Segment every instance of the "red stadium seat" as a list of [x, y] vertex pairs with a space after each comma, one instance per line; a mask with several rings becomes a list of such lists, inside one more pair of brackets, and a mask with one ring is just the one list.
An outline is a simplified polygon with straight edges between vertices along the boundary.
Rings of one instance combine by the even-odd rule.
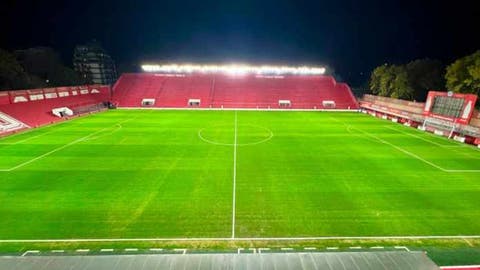
[[[101, 103], [110, 100], [110, 86], [83, 86], [81, 87], [64, 87], [45, 89], [37, 89], [25, 91], [8, 91], [10, 101], [6, 104], [0, 104], [0, 111], [32, 127], [34, 127], [62, 120], [62, 119], [52, 114], [52, 109], [60, 107], [67, 107], [73, 110], [77, 108]], [[27, 102], [14, 102], [17, 95], [27, 98]], [[31, 95], [41, 95], [44, 99], [36, 100], [32, 100]], [[56, 97], [45, 99], [46, 94], [51, 94]], [[64, 96], [66, 92], [68, 92], [68, 96]]]
[[159, 74], [144, 73], [140, 74], [123, 74], [113, 89], [113, 95], [112, 100], [121, 107], [142, 107], [142, 99], [155, 99], [154, 107], [167, 107], [183, 108], [188, 107], [189, 99], [201, 100], [199, 107], [208, 108], [282, 108], [279, 104], [279, 100], [287, 100], [291, 102], [290, 108], [297, 109], [326, 109], [323, 101], [333, 101], [336, 109], [358, 109], [358, 104], [347, 84], [338, 83], [330, 76], [258, 76], [254, 75], [234, 76], [219, 74]]

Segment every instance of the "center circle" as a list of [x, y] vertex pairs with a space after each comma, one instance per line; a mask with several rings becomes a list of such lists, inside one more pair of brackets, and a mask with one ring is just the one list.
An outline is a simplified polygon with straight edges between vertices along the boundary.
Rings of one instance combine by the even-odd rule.
[[[271, 130], [267, 128], [261, 126], [246, 124], [238, 124], [236, 128], [232, 125], [217, 125], [200, 129], [198, 132], [198, 137], [204, 142], [216, 145], [231, 146], [237, 145], [238, 146], [244, 146], [260, 144], [270, 140], [274, 136]], [[236, 145], [235, 142], [235, 134], [236, 136]]]

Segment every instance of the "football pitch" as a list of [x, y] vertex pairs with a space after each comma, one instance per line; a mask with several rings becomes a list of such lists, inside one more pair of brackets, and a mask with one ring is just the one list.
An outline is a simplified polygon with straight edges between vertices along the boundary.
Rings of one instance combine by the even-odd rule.
[[450, 140], [358, 113], [322, 112], [124, 110], [112, 110], [0, 139], [0, 240], [110, 239], [229, 238], [287, 238], [399, 236], [480, 236], [480, 150]]

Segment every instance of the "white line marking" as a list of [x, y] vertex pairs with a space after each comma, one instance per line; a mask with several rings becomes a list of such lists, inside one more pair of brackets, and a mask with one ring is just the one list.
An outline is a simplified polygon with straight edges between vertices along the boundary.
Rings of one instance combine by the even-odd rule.
[[253, 251], [254, 255], [256, 252], [256, 248], [249, 248], [250, 251]]
[[[365, 135], [375, 139], [394, 148], [398, 150], [427, 164], [444, 172], [453, 173], [476, 173], [480, 172], [480, 170], [465, 170], [449, 169], [445, 169], [435, 164], [420, 157], [419, 156], [404, 149], [391, 143], [384, 140], [370, 133], [361, 130], [354, 127], [351, 128], [354, 129], [364, 134]], [[332, 118], [333, 119], [346, 125], [346, 124], [342, 122], [339, 120]]]
[[325, 249], [330, 250], [337, 250], [340, 248], [336, 247], [328, 247]]
[[447, 170], [433, 163], [422, 158], [417, 155], [410, 152], [402, 148], [384, 140], [374, 135], [369, 133], [353, 127], [353, 129], [354, 129], [360, 132], [369, 137], [374, 138], [382, 143], [386, 144], [400, 151], [425, 163], [442, 171], [447, 172], [449, 172]]
[[292, 248], [281, 248], [281, 250], [286, 251], [290, 251], [294, 249]]
[[176, 249], [172, 249], [176, 252], [182, 252], [183, 255], [185, 255], [187, 251], [187, 249], [182, 249], [178, 248]]
[[407, 251], [410, 252], [410, 250], [405, 246], [396, 246], [393, 248], [398, 249], [402, 249]]
[[0, 145], [16, 145], [33, 139], [36, 138], [43, 136], [47, 134], [49, 134], [57, 130], [52, 130], [47, 132], [46, 132], [30, 137], [17, 141], [10, 143], [8, 143], [0, 142]]
[[[392, 127], [388, 126], [383, 126], [391, 130], [393, 130], [397, 132], [402, 133], [409, 136], [420, 139], [421, 140], [425, 141], [440, 147], [447, 147], [452, 146], [454, 145], [441, 144], [427, 139], [408, 132], [402, 131]], [[456, 147], [458, 147], [457, 145]]]
[[363, 247], [359, 246], [352, 246], [354, 247], [349, 247], [349, 249], [360, 249]]
[[382, 246], [372, 246], [374, 247], [370, 247], [370, 249], [384, 249], [384, 247]]
[[237, 148], [237, 111], [235, 111], [234, 130], [234, 146], [233, 144], [234, 149], [233, 154], [233, 183], [232, 214], [232, 233], [231, 238], [235, 240], [235, 225], [236, 205], [236, 176]]
[[33, 132], [33, 131], [37, 131], [40, 129], [44, 129], [48, 127], [57, 125], [63, 123], [67, 123], [65, 122], [57, 122], [57, 123], [40, 127], [38, 128], [32, 128], [26, 129], [17, 133], [12, 134], [4, 137], [0, 137], [0, 143], [3, 144], [14, 144], [12, 143], [5, 143], [2, 141], [9, 139], [17, 137], [21, 135], [22, 135]]
[[[31, 163], [42, 158], [52, 154], [72, 145], [85, 140], [92, 136], [93, 136], [101, 132], [110, 128], [112, 127], [108, 127], [99, 130], [81, 138], [75, 140], [69, 143], [43, 154], [25, 162], [8, 169], [0, 169], [0, 172], [9, 172], [15, 170]], [[115, 124], [115, 125], [126, 122], [130, 120], [132, 120], [132, 118], [120, 122], [120, 123]]]
[[127, 252], [134, 252], [139, 250], [136, 248], [125, 248], [124, 250]]
[[[35, 161], [54, 153], [63, 149], [69, 146], [77, 143], [89, 137], [90, 136], [92, 136], [97, 133], [97, 132], [86, 136], [73, 141], [69, 143], [59, 147], [55, 149], [30, 160], [20, 164], [8, 169], [1, 169], [0, 171], [12, 171], [19, 168], [29, 164]], [[99, 131], [98, 132], [105, 130], [103, 129]]]
[[91, 250], [89, 249], [77, 249], [76, 252], [88, 252]]
[[28, 255], [26, 254], [31, 254], [32, 253], [37, 254], [41, 252], [38, 250], [29, 250], [25, 252], [21, 255], [22, 257]]
[[480, 171], [480, 170], [470, 170], [454, 169], [446, 169], [443, 171], [451, 173], [479, 173]]
[[104, 252], [112, 252], [115, 250], [113, 249], [102, 249], [99, 251]]
[[424, 159], [415, 154], [408, 151], [402, 148], [384, 140], [374, 135], [367, 132], [362, 131], [358, 129], [354, 128], [355, 129], [363, 133], [368, 136], [375, 138], [381, 142], [385, 144], [389, 145], [398, 150], [417, 159], [438, 169], [442, 171], [450, 173], [463, 172], [471, 172], [473, 173], [480, 172], [480, 170], [463, 170], [449, 169], [445, 169], [435, 164], [434, 163]]
[[161, 248], [151, 248], [148, 250], [158, 252], [163, 251], [163, 249]]
[[90, 138], [83, 140], [86, 141], [90, 141], [94, 140], [107, 136], [111, 135], [117, 132], [123, 128], [121, 124], [116, 124], [116, 128], [110, 131], [94, 137], [90, 137]]
[[471, 269], [480, 268], [480, 265], [465, 265], [463, 266], [440, 266], [440, 269], [446, 269], [444, 270], [453, 269]]
[[[272, 131], [268, 128], [256, 125], [247, 125], [245, 126], [255, 127], [260, 129], [264, 129], [265, 131], [269, 132], [269, 136], [266, 138], [256, 142], [244, 143], [237, 143], [237, 147], [250, 146], [257, 145], [268, 141], [272, 139], [274, 135]], [[197, 133], [198, 137], [203, 141], [210, 144], [222, 146], [232, 146], [235, 144], [218, 142], [205, 138], [202, 134], [202, 132], [207, 128], [201, 128]]]
[[316, 247], [306, 247], [303, 249], [308, 250], [316, 250]]
[[268, 251], [271, 249], [269, 248], [258, 248], [258, 252], [260, 255], [262, 251]]
[[269, 111], [273, 112], [280, 111], [289, 111], [287, 112], [296, 111], [319, 112], [337, 112], [356, 113], [360, 111], [357, 109], [286, 109], [264, 108], [199, 108], [171, 107], [166, 108], [156, 107], [117, 107], [117, 110], [149, 110], [153, 111], [157, 110], [170, 111], [232, 111], [236, 110], [241, 111], [263, 111], [267, 112]]
[[[446, 235], [444, 236], [426, 235], [422, 236], [417, 236], [334, 236], [304, 237], [239, 237], [235, 238], [235, 241], [298, 241], [321, 240], [398, 240], [410, 240], [433, 239], [480, 239], [480, 235], [458, 235], [450, 236]], [[70, 239], [0, 239], [0, 243], [56, 243], [95, 242], [143, 242], [166, 241], [195, 241], [199, 242], [204, 241], [232, 241], [232, 237], [206, 238], [197, 237], [199, 238], [92, 238]]]
[[[79, 115], [73, 119], [72, 119], [65, 121], [61, 121], [51, 124], [47, 124], [37, 128], [33, 128], [28, 126], [29, 128], [30, 129], [23, 130], [20, 132], [3, 137], [0, 138], [0, 144], [11, 144], [9, 143], [3, 143], [4, 140], [16, 137], [22, 135], [32, 132], [47, 129], [54, 126], [58, 126], [63, 124], [70, 123], [74, 120], [85, 118], [89, 117], [90, 116], [94, 114], [82, 114], [84, 115]], [[49, 133], [54, 131], [48, 131], [50, 132], [43, 133], [43, 135]], [[98, 114], [102, 111], [97, 111]]]
[[362, 133], [367, 136], [375, 139], [396, 149], [427, 164], [444, 172], [453, 173], [476, 173], [480, 172], [480, 170], [465, 170], [449, 169], [445, 169], [435, 164], [420, 157], [419, 156], [404, 149], [391, 143], [384, 140], [372, 134], [351, 126], [335, 118], [331, 117], [329, 118], [331, 119], [340, 123], [341, 123], [347, 127], [347, 130], [351, 128], [356, 130]]
[[55, 253], [62, 253], [65, 251], [63, 250], [53, 250], [50, 252]]
[[242, 250], [243, 252], [244, 248], [238, 248], [237, 250], [237, 254], [240, 254], [241, 252]]
[[[459, 149], [470, 149], [477, 150], [479, 149], [468, 146], [464, 144], [459, 144], [456, 142], [452, 142], [455, 144], [443, 144], [437, 143], [428, 139], [403, 131], [397, 129], [389, 126], [383, 126], [385, 127], [398, 132], [401, 133], [405, 134], [412, 137], [417, 138], [435, 145], [443, 148], [450, 149], [458, 153], [475, 159], [479, 159], [479, 157], [475, 155], [471, 155], [467, 153], [460, 151], [456, 150]], [[414, 129], [413, 130], [413, 131], [418, 132], [418, 130]], [[446, 138], [441, 138], [447, 140], [449, 140]]]

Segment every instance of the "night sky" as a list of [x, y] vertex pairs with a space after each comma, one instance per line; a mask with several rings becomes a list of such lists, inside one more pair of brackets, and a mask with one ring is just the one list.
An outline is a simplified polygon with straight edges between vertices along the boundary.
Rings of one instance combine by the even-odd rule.
[[74, 45], [94, 39], [98, 40], [112, 56], [122, 70], [134, 71], [142, 61], [211, 62], [242, 62], [297, 65], [304, 64], [331, 66], [348, 83], [358, 85], [367, 78], [372, 68], [384, 63], [403, 63], [414, 59], [427, 57], [439, 59], [447, 64], [454, 59], [471, 53], [480, 48], [480, 8], [476, 7], [475, 1], [369, 0], [268, 1], [210, 1], [206, 0], [190, 1], [89, 1], [17, 1], [3, 0], [0, 6], [0, 20], [2, 27], [0, 38], [0, 47], [11, 50], [39, 46], [51, 46], [60, 52], [66, 64], [70, 65]]

